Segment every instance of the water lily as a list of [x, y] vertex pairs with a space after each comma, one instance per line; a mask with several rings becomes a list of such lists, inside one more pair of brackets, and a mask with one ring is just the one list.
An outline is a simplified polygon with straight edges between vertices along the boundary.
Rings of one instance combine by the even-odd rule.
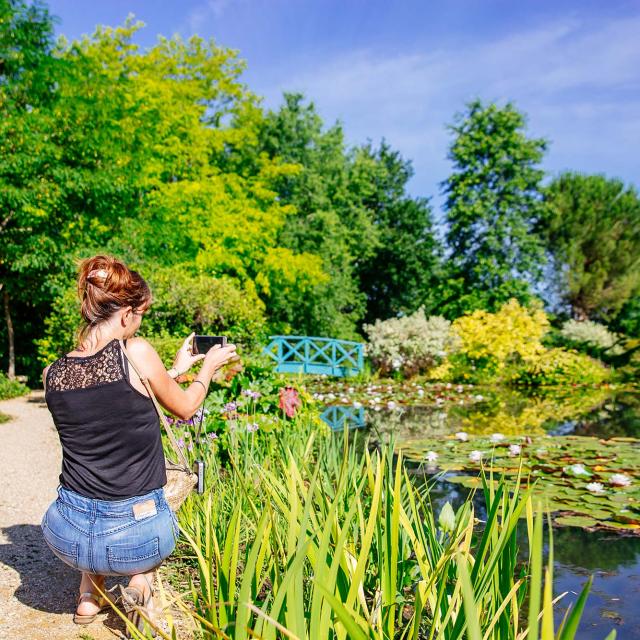
[[590, 472], [585, 469], [584, 465], [580, 464], [575, 464], [569, 466], [565, 468], [565, 472], [566, 471], [575, 475], [591, 475]]
[[393, 401], [391, 401], [387, 403], [387, 408], [391, 410], [395, 409], [397, 407], [397, 403]]
[[433, 451], [428, 451], [425, 457], [428, 462], [435, 462], [438, 458], [439, 457], [437, 453]]
[[586, 485], [586, 489], [590, 492], [596, 494], [601, 494], [605, 492], [605, 488], [604, 487], [601, 483], [597, 482], [591, 482]]
[[469, 461], [473, 463], [479, 463], [482, 459], [483, 455], [482, 451], [474, 450], [470, 452], [469, 457]]
[[631, 478], [625, 474], [620, 473], [614, 474], [609, 478], [609, 483], [614, 486], [623, 487], [629, 486], [631, 483]]
[[505, 437], [502, 433], [493, 433], [490, 437], [491, 442], [496, 443], [503, 441]]
[[469, 437], [467, 433], [463, 431], [461, 431], [455, 433], [455, 438], [460, 441], [464, 442], [468, 441]]
[[521, 453], [521, 446], [517, 444], [513, 444], [509, 446], [509, 455], [514, 457], [520, 455]]

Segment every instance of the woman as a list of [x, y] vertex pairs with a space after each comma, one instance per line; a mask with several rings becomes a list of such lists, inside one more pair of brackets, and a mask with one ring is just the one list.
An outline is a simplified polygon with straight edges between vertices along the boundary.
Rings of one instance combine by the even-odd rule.
[[[190, 335], [177, 354], [173, 367], [168, 372], [154, 348], [144, 339], [134, 336], [151, 301], [151, 291], [141, 276], [113, 257], [99, 255], [82, 262], [79, 269], [78, 286], [83, 324], [78, 335], [78, 348], [43, 369], [46, 402], [58, 431], [63, 451], [62, 470], [57, 500], [49, 507], [42, 520], [43, 535], [52, 552], [66, 563], [82, 572], [79, 599], [73, 622], [87, 625], [109, 604], [102, 596], [105, 575], [131, 575], [129, 586], [123, 591], [123, 602], [132, 619], [142, 625], [133, 606], [142, 606], [152, 613], [153, 570], [174, 550], [177, 522], [167, 503], [162, 488], [166, 481], [159, 420], [152, 401], [121, 348], [122, 340], [133, 363], [150, 384], [161, 405], [180, 419], [189, 419], [203, 402], [212, 376], [221, 366], [235, 358], [235, 345], [210, 350], [206, 355], [192, 355]], [[184, 390], [173, 380], [202, 358], [202, 367], [194, 382]]]

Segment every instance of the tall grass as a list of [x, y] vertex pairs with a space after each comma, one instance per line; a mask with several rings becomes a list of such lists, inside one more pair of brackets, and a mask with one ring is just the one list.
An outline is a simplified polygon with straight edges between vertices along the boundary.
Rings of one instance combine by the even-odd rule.
[[[246, 639], [307, 638], [313, 640], [377, 639], [480, 640], [570, 640], [574, 638], [590, 584], [556, 629], [554, 616], [552, 537], [548, 537], [549, 558], [543, 567], [543, 510], [533, 508], [530, 492], [489, 477], [483, 483], [487, 518], [480, 524], [470, 499], [456, 513], [447, 505], [437, 517], [430, 501], [428, 488], [412, 482], [400, 454], [385, 448], [371, 452], [351, 446], [345, 433], [344, 440], [293, 437], [288, 448], [284, 439], [256, 453], [248, 466], [244, 450], [232, 459], [230, 469], [210, 468], [211, 488], [205, 496], [192, 496], [180, 512], [185, 558], [192, 568], [189, 589], [176, 603], [193, 622], [197, 637]], [[519, 554], [516, 531], [519, 518], [526, 518], [528, 546]]]

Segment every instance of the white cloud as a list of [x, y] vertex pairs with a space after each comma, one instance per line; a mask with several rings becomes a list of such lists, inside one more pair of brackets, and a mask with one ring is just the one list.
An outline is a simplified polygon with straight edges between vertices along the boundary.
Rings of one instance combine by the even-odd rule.
[[194, 7], [189, 13], [178, 31], [184, 33], [188, 36], [195, 34], [207, 27], [209, 22], [213, 19], [220, 18], [224, 13], [232, 4], [232, 0], [206, 0], [206, 1]]
[[640, 133], [640, 21], [639, 17], [588, 24], [571, 17], [559, 23], [514, 34], [492, 42], [462, 48], [383, 55], [373, 50], [352, 51], [317, 65], [309, 65], [300, 73], [283, 69], [289, 76], [257, 91], [266, 95], [269, 106], [278, 105], [282, 91], [300, 91], [313, 100], [326, 120], [342, 119], [350, 142], [384, 138], [415, 162], [417, 191], [434, 194], [437, 190], [436, 183], [446, 176], [449, 168], [445, 159], [448, 137], [444, 127], [468, 100], [478, 97], [488, 100], [513, 100], [519, 108], [528, 113], [531, 133], [551, 138], [552, 144], [546, 166], [553, 170], [568, 167], [586, 171], [605, 171], [632, 180], [631, 158], [637, 156]]

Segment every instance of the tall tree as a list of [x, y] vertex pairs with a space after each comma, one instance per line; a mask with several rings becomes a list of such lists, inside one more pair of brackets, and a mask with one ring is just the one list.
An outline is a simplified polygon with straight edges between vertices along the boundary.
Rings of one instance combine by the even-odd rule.
[[539, 278], [544, 256], [541, 241], [532, 231], [543, 210], [541, 183], [544, 174], [539, 165], [546, 148], [546, 140], [526, 137], [525, 117], [510, 103], [502, 107], [492, 104], [486, 105], [477, 100], [470, 103], [464, 113], [458, 114], [455, 124], [449, 127], [454, 137], [448, 153], [455, 169], [444, 184], [446, 220], [448, 224], [447, 241], [449, 252], [450, 279], [443, 311], [453, 316], [477, 308], [496, 309], [508, 299], [514, 297], [524, 302], [530, 295], [530, 284]]
[[281, 231], [280, 238], [284, 245], [296, 251], [307, 251], [321, 257], [324, 270], [330, 277], [294, 305], [281, 306], [280, 313], [283, 320], [298, 331], [314, 335], [327, 335], [347, 338], [355, 336], [356, 327], [364, 315], [366, 298], [360, 290], [356, 270], [356, 260], [370, 256], [378, 241], [378, 234], [369, 211], [358, 195], [354, 181], [366, 178], [352, 172], [354, 158], [346, 147], [343, 131], [339, 123], [326, 129], [312, 102], [306, 104], [301, 94], [284, 94], [284, 104], [277, 110], [267, 113], [260, 132], [261, 150], [269, 156], [295, 165], [297, 170], [281, 177], [276, 184], [279, 201], [292, 206], [294, 211]]
[[[19, 155], [21, 164], [29, 164], [29, 158], [15, 151], [26, 142], [32, 143], [28, 153], [34, 156], [38, 149], [28, 126], [11, 126], [17, 121], [23, 122], [47, 100], [51, 92], [50, 66], [52, 61], [53, 20], [45, 5], [40, 2], [29, 3], [23, 0], [0, 0], [0, 148], [2, 171], [7, 165], [7, 156]], [[29, 280], [24, 278], [19, 284], [9, 277], [12, 262], [11, 249], [11, 235], [17, 224], [23, 227], [23, 234], [31, 231], [26, 220], [21, 219], [20, 211], [22, 204], [15, 180], [3, 181], [0, 177], [0, 184], [4, 192], [0, 202], [0, 289], [5, 322], [0, 334], [6, 346], [6, 365], [9, 378], [14, 378], [16, 371], [16, 324], [23, 330], [23, 323], [14, 323], [15, 305], [28, 290]], [[22, 261], [28, 261], [28, 256], [22, 256]]]
[[609, 179], [601, 175], [584, 175], [567, 171], [554, 179], [545, 191], [546, 205], [545, 214], [538, 226], [554, 261], [560, 295], [569, 306], [575, 319], [597, 318], [611, 321], [634, 293], [640, 293], [640, 199], [636, 190], [617, 179]]
[[433, 230], [432, 210], [427, 199], [410, 197], [407, 192], [407, 184], [413, 174], [412, 164], [383, 141], [379, 148], [375, 149], [369, 144], [357, 150], [352, 172], [360, 177], [353, 182], [360, 187], [359, 197], [370, 213], [379, 235], [379, 241], [371, 256], [358, 259], [357, 268], [361, 289], [367, 298], [366, 322], [412, 313], [422, 306], [428, 311], [435, 309], [435, 285], [441, 270], [441, 248]]

